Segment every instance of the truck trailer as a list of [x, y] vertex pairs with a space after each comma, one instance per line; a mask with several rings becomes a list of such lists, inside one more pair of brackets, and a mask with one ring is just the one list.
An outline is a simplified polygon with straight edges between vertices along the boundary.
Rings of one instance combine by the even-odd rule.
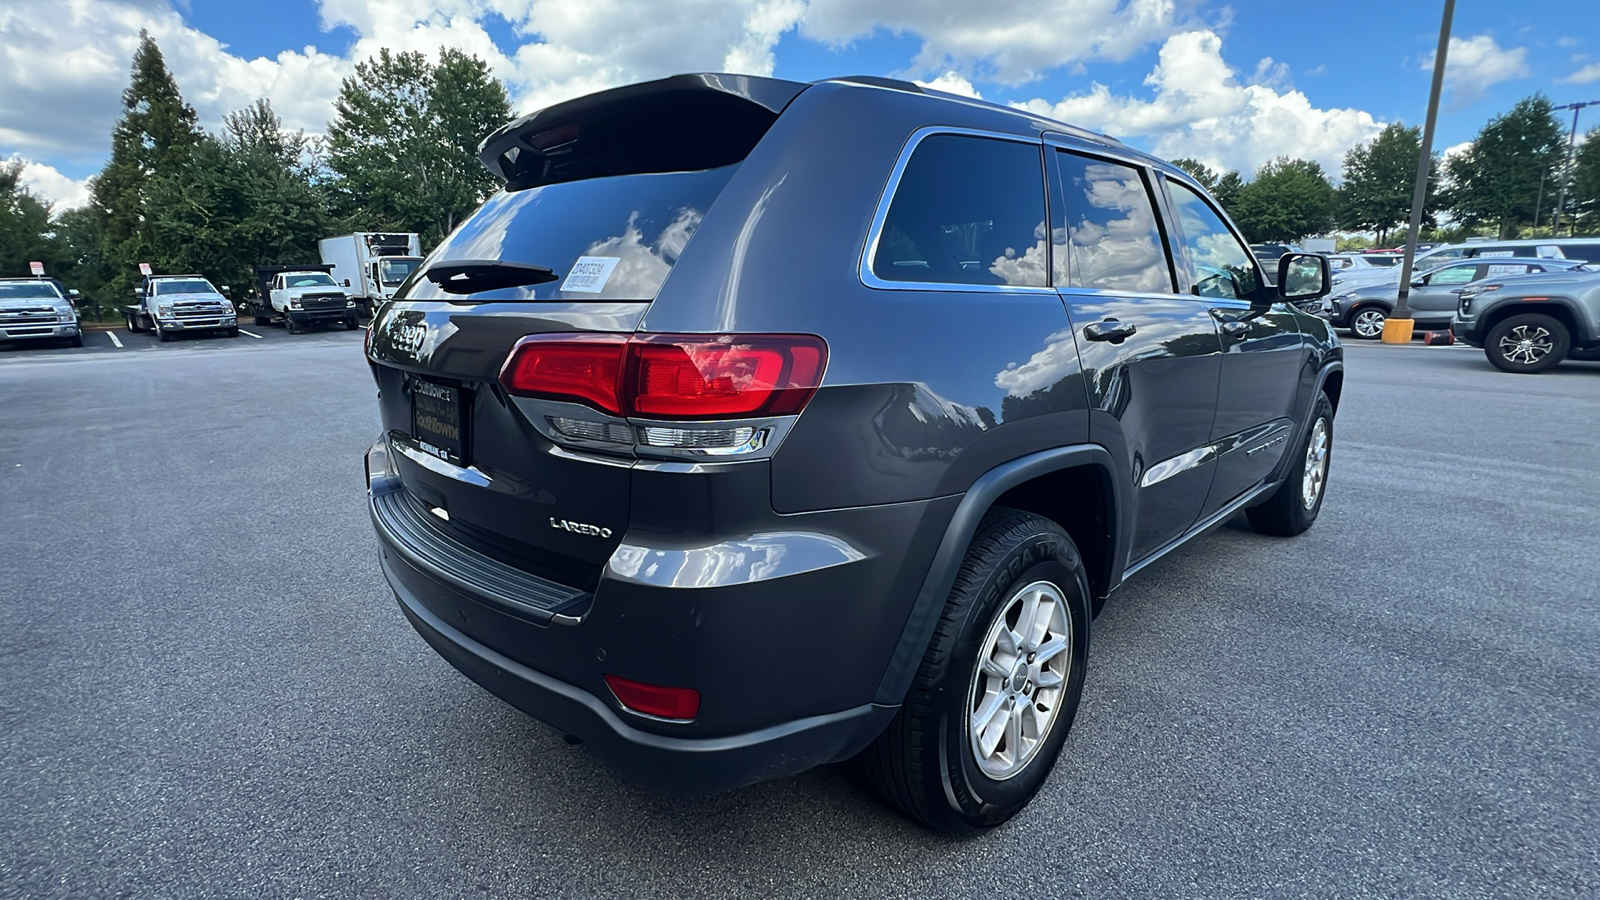
[[422, 257], [419, 236], [415, 233], [355, 233], [319, 240], [319, 248], [322, 262], [330, 267], [330, 274], [350, 298], [368, 315], [386, 300], [392, 297], [398, 287], [420, 264]]

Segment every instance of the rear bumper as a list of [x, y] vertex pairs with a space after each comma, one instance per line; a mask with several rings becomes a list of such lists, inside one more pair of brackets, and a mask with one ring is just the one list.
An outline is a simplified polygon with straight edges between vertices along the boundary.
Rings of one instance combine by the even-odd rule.
[[384, 548], [382, 563], [402, 610], [416, 631], [449, 663], [490, 692], [538, 720], [582, 740], [598, 754], [633, 779], [656, 787], [701, 792], [728, 790], [792, 774], [854, 755], [877, 735], [894, 715], [896, 708], [869, 704], [831, 714], [780, 723], [747, 733], [717, 737], [686, 737], [651, 733], [632, 726], [611, 708], [614, 702], [517, 662], [453, 628], [411, 595], [394, 569], [391, 549]]
[[[780, 516], [769, 509], [765, 464], [739, 464], [723, 474], [639, 472], [633, 516], [634, 523], [591, 591], [558, 584], [474, 550], [460, 532], [410, 495], [402, 480], [417, 477], [405, 449], [385, 437], [367, 454], [370, 505], [385, 575], [413, 627], [450, 663], [491, 692], [541, 721], [582, 739], [625, 774], [646, 783], [699, 791], [729, 789], [848, 758], [869, 744], [895, 714], [897, 705], [872, 702], [957, 498]], [[605, 674], [700, 691], [700, 713], [692, 722], [657, 719], [624, 709], [604, 683]], [[718, 525], [722, 540], [690, 528], [702, 513]], [[676, 528], [643, 529], [642, 521], [676, 522]]]

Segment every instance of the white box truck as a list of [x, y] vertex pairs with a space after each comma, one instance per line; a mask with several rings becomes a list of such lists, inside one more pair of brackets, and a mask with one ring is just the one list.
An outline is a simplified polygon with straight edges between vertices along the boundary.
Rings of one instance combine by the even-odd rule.
[[384, 301], [392, 297], [396, 289], [420, 264], [422, 257], [419, 236], [415, 233], [355, 233], [319, 240], [319, 247], [322, 263], [329, 266], [332, 277], [368, 316]]

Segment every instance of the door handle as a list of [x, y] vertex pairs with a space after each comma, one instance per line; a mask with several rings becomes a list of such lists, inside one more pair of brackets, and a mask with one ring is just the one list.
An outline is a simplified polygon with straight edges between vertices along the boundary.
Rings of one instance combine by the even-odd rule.
[[1250, 323], [1241, 321], [1228, 321], [1222, 323], [1220, 327], [1223, 334], [1229, 337], [1239, 338], [1248, 334], [1251, 328]]
[[1137, 332], [1136, 324], [1130, 323], [1123, 323], [1114, 318], [1108, 318], [1103, 321], [1087, 325], [1084, 330], [1085, 337], [1091, 341], [1108, 341], [1115, 344], [1120, 343]]

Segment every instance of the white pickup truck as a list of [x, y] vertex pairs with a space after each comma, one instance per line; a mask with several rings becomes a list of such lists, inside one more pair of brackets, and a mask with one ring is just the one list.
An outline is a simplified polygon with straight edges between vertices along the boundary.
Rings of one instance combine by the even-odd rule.
[[335, 282], [324, 265], [299, 266], [258, 266], [257, 271], [259, 295], [250, 305], [250, 312], [256, 325], [266, 325], [280, 318], [289, 334], [299, 333], [314, 324], [339, 323], [352, 330], [358, 327], [358, 306]]
[[129, 332], [155, 331], [162, 342], [172, 340], [180, 334], [194, 332], [222, 332], [232, 338], [239, 334], [237, 314], [234, 305], [202, 275], [177, 275], [147, 276], [140, 287], [133, 290], [139, 303], [123, 307], [124, 321]]

